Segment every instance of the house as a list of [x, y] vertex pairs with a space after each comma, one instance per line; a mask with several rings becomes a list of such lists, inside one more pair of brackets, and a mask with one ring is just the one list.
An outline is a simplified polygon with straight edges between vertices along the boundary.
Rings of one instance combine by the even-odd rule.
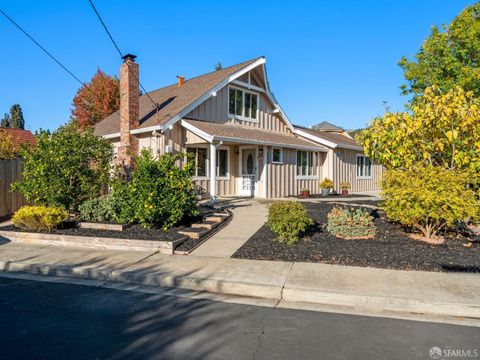
[[[303, 187], [314, 193], [319, 193], [319, 179], [337, 176], [336, 182], [353, 179], [359, 159], [363, 159], [361, 180], [355, 189], [376, 189], [374, 172], [368, 159], [361, 158], [362, 149], [340, 128], [308, 129], [293, 125], [269, 89], [264, 56], [200, 76], [188, 79], [178, 75], [176, 83], [139, 96], [138, 84], [139, 68], [134, 55], [129, 54], [124, 57], [120, 72], [121, 105], [119, 110], [98, 123], [94, 130], [95, 134], [111, 140], [114, 145], [117, 162], [130, 166], [133, 155], [146, 148], [159, 155], [168, 152], [191, 153], [196, 163], [194, 179], [198, 192], [213, 198], [217, 196], [252, 196], [260, 198], [276, 198], [297, 195]], [[345, 165], [344, 172], [338, 167], [337, 162]], [[347, 161], [353, 161], [353, 166], [347, 165]]]
[[15, 148], [19, 148], [21, 144], [27, 143], [33, 145], [35, 145], [35, 136], [28, 130], [13, 128], [0, 128], [0, 132], [8, 137], [12, 139], [13, 144]]

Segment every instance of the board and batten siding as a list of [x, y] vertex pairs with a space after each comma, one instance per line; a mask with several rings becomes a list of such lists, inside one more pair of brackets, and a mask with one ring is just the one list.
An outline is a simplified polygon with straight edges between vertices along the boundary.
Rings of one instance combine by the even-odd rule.
[[21, 179], [22, 171], [22, 159], [12, 159], [10, 160], [0, 160], [0, 218], [11, 215], [21, 207], [27, 204], [27, 202], [23, 196], [18, 192], [10, 192], [10, 185]]
[[323, 161], [325, 155], [319, 151], [317, 154], [317, 161], [313, 164], [317, 171], [317, 175], [313, 178], [305, 179], [297, 178], [296, 171], [296, 161], [297, 157], [296, 150], [294, 149], [283, 148], [283, 163], [279, 164], [272, 163], [272, 156], [271, 152], [272, 148], [268, 146], [269, 152], [267, 166], [267, 180], [266, 189], [268, 198], [282, 198], [299, 195], [302, 188], [308, 188], [311, 194], [317, 194], [320, 192], [319, 185], [319, 181], [322, 175], [322, 169], [321, 164]]
[[342, 182], [347, 182], [351, 183], [351, 192], [375, 191], [380, 190], [380, 183], [383, 172], [383, 167], [378, 164], [372, 163], [371, 174], [371, 178], [365, 179], [361, 178], [357, 178], [357, 155], [363, 155], [363, 152], [349, 149], [338, 148], [333, 150], [333, 180], [335, 185], [334, 189], [340, 192], [339, 184]]
[[[247, 127], [251, 127], [280, 132], [290, 132], [285, 122], [280, 118], [280, 114], [273, 114], [273, 105], [263, 92], [259, 92], [258, 118], [258, 122], [250, 121], [243, 121], [235, 119], [230, 119], [228, 111], [228, 99], [229, 87], [228, 85], [218, 91], [216, 97], [211, 97], [190, 112], [186, 117], [194, 119], [222, 123], [234, 123], [243, 125]], [[234, 85], [238, 88], [243, 88], [240, 86]]]

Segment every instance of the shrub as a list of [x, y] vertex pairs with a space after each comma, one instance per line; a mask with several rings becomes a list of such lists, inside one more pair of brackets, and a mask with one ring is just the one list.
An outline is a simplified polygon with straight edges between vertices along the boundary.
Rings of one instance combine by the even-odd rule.
[[382, 182], [383, 207], [389, 218], [402, 224], [419, 230], [427, 241], [442, 241], [437, 238], [437, 234], [442, 228], [455, 226], [456, 222], [469, 218], [474, 219], [478, 216], [479, 206], [473, 191], [467, 188], [469, 178], [465, 172], [450, 170], [440, 167], [428, 166], [407, 170], [388, 170], [384, 175]]
[[332, 189], [334, 186], [334, 182], [331, 180], [327, 178], [326, 178], [320, 182], [320, 188], [323, 189]]
[[83, 203], [79, 206], [80, 216], [83, 221], [96, 222], [118, 222], [118, 213], [120, 212], [115, 205], [112, 195], [107, 195], [96, 198], [88, 200]]
[[308, 226], [312, 225], [313, 221], [309, 216], [303, 205], [298, 202], [290, 201], [288, 202], [282, 202], [271, 204], [269, 207], [267, 224], [270, 229], [276, 233], [277, 233], [281, 242], [286, 242], [290, 245], [292, 245], [298, 241], [298, 235], [306, 230]]
[[184, 159], [184, 154], [165, 154], [154, 160], [150, 151], [144, 149], [135, 160], [135, 165], [128, 181], [120, 175], [112, 184], [112, 195], [114, 204], [120, 211], [118, 218], [120, 222], [138, 222], [147, 228], [153, 225], [168, 228], [178, 223], [184, 219], [199, 214], [196, 206], [192, 178], [194, 162], [188, 162], [183, 167], [177, 166], [176, 162]]
[[111, 144], [106, 140], [94, 135], [91, 130], [80, 133], [73, 123], [60, 128], [51, 134], [43, 130], [36, 137], [37, 143], [35, 147], [20, 149], [20, 156], [24, 159], [22, 180], [12, 185], [12, 190], [21, 192], [27, 200], [37, 205], [61, 207], [68, 209], [75, 209], [86, 199], [99, 196], [102, 190], [106, 189], [110, 175], [110, 166], [113, 152]]
[[326, 228], [330, 233], [336, 236], [349, 239], [371, 237], [375, 236], [376, 228], [373, 221], [373, 217], [363, 208], [341, 208], [335, 207], [327, 214], [328, 222]]
[[20, 228], [32, 230], [36, 230], [51, 231], [58, 227], [59, 224], [68, 218], [68, 213], [63, 209], [56, 207], [34, 206], [24, 206], [17, 211], [12, 218], [14, 225]]

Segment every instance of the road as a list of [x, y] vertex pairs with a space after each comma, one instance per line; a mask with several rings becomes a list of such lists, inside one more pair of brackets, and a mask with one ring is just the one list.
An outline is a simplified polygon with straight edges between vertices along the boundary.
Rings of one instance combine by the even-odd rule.
[[0, 359], [229, 359], [388, 359], [430, 359], [429, 350], [433, 346], [452, 349], [480, 349], [480, 328], [442, 324], [273, 308], [243, 305], [90, 286], [44, 282], [19, 279], [0, 278]]

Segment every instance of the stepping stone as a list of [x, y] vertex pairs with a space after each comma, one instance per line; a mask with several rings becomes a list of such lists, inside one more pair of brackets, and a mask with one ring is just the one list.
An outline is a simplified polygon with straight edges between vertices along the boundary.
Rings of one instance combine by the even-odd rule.
[[220, 224], [217, 222], [203, 222], [201, 223], [195, 223], [191, 224], [191, 227], [194, 228], [202, 228], [210, 230], [214, 228]]
[[198, 240], [202, 236], [208, 232], [210, 230], [203, 228], [195, 228], [191, 227], [181, 231], [178, 231], [178, 233], [186, 236], [192, 239]]

